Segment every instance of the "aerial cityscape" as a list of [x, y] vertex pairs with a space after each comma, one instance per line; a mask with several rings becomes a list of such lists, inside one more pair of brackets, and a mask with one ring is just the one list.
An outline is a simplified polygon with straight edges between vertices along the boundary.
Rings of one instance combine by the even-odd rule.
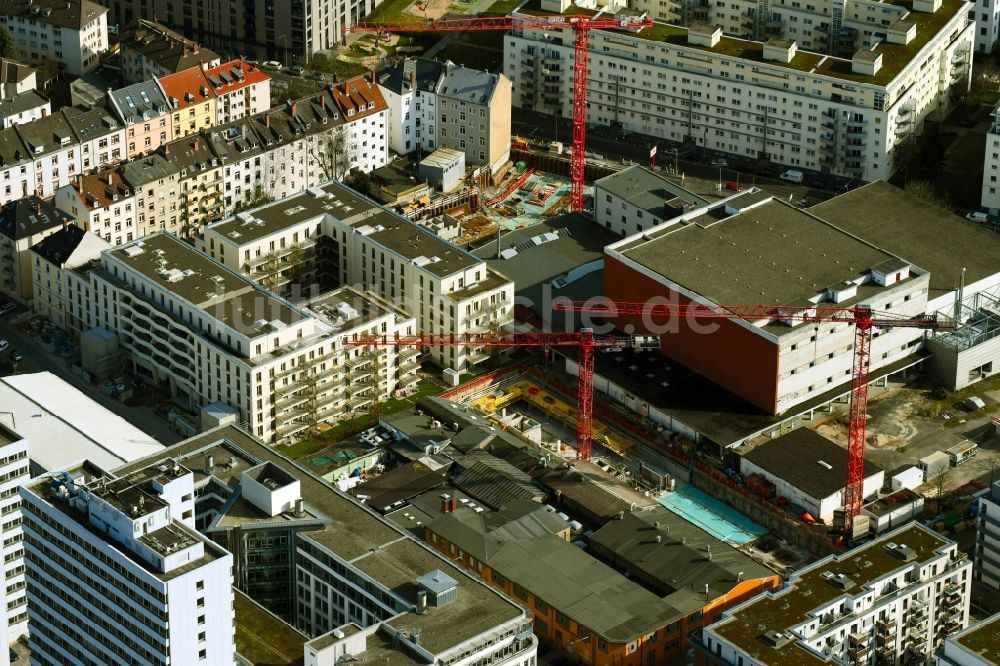
[[0, 0], [0, 636], [0, 666], [800, 666], [1000, 666], [1000, 0], [242, 0]]

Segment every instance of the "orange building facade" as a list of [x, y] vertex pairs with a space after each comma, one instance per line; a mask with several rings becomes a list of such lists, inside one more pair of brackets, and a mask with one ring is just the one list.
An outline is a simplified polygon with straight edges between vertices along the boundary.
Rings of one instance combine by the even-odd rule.
[[[735, 606], [763, 591], [777, 589], [779, 582], [778, 575], [739, 582], [726, 596], [710, 600], [697, 610], [687, 613], [678, 612], [675, 618], [650, 631], [637, 634], [624, 641], [610, 641], [574, 620], [568, 610], [555, 607], [536, 594], [525, 581], [513, 580], [502, 572], [473, 557], [425, 526], [425, 542], [455, 563], [475, 573], [534, 614], [534, 632], [541, 643], [562, 653], [567, 657], [580, 663], [596, 666], [644, 666], [680, 663], [684, 656], [688, 635], [717, 619], [725, 609]], [[600, 603], [600, 599], [596, 598], [584, 603]]]

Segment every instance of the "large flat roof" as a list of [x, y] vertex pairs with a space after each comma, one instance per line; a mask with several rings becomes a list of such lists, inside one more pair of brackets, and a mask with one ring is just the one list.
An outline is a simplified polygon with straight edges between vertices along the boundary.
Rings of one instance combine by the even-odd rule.
[[609, 641], [622, 642], [634, 640], [681, 619], [685, 613], [571, 543], [551, 535], [508, 541], [486, 562], [490, 567], [531, 592], [539, 599]]
[[[811, 429], [802, 427], [763, 443], [751, 450], [742, 453], [742, 457], [773, 476], [784, 480], [810, 497], [823, 500], [844, 489], [847, 466], [845, 451], [842, 447]], [[864, 465], [864, 478], [868, 479], [883, 470], [866, 459]], [[797, 464], [789, 465], [789, 460], [795, 460]]]
[[216, 261], [170, 234], [160, 232], [105, 252], [117, 261], [137, 272], [151, 283], [209, 313], [226, 325], [252, 336], [268, 332], [256, 325], [261, 321], [276, 321], [289, 326], [305, 318], [301, 311], [251, 282], [228, 267]]
[[[938, 33], [958, 14], [967, 11], [965, 0], [943, 0], [939, 9], [933, 13], [912, 11], [912, 0], [884, 0], [883, 4], [899, 7], [906, 11], [905, 18], [916, 26], [916, 36], [907, 44], [879, 43], [874, 50], [883, 55], [881, 69], [872, 76], [853, 72], [852, 60], [799, 49], [789, 63], [767, 60], [763, 56], [763, 43], [725, 36], [713, 47], [688, 43], [688, 28], [660, 22], [636, 32], [632, 30], [615, 30], [609, 31], [655, 42], [662, 42], [754, 62], [765, 66], [862, 83], [885, 86], [889, 84]], [[539, 0], [529, 0], [516, 13], [534, 15], [552, 15], [553, 12], [541, 10]], [[581, 14], [592, 15], [596, 12], [575, 8], [565, 14]], [[813, 14], [816, 19], [823, 18], [822, 14]]]
[[[1000, 631], [1000, 613], [992, 615], [988, 618], [969, 627], [948, 639], [964, 649], [972, 653], [985, 663], [990, 664], [1000, 665], [1000, 641], [997, 636]], [[942, 663], [950, 663], [946, 661]]]
[[65, 381], [48, 371], [28, 374], [18, 374], [0, 378], [0, 403], [4, 410], [12, 413], [17, 432], [29, 441], [29, 458], [47, 471], [55, 471], [87, 459], [105, 470], [163, 451], [163, 445], [121, 417], [111, 412]]
[[[790, 305], [822, 293], [829, 287], [860, 278], [871, 268], [896, 257], [818, 218], [816, 211], [804, 211], [780, 200], [773, 200], [716, 220], [684, 222], [659, 228], [646, 235], [636, 235], [616, 248], [622, 255], [690, 291], [723, 305], [761, 304]], [[871, 285], [864, 285], [853, 300], [859, 300], [870, 294]], [[851, 298], [840, 305], [852, 304]]]
[[336, 182], [330, 182], [284, 199], [245, 212], [210, 226], [210, 230], [239, 246], [257, 241], [305, 222], [327, 215], [353, 228], [401, 257], [404, 261], [411, 261], [440, 276], [445, 276], [480, 263], [479, 259], [455, 246], [422, 227]]
[[[120, 555], [150, 575], [162, 581], [170, 581], [229, 554], [220, 546], [175, 520], [165, 527], [147, 534], [139, 540], [163, 555], [167, 552], [162, 545], [169, 543], [188, 545], [200, 542], [204, 544], [202, 555], [196, 559], [190, 559], [180, 566], [165, 572], [156, 567], [139, 555], [109, 536], [107, 532], [92, 525], [87, 514], [71, 506], [67, 499], [58, 495], [49, 476], [37, 477], [22, 487], [50, 505], [52, 513], [62, 514], [64, 521], [74, 523], [79, 529], [90, 533]], [[88, 463], [62, 469], [75, 478], [85, 475], [95, 475], [101, 473]], [[138, 497], [136, 488], [130, 487], [130, 494]], [[146, 493], [143, 497], [147, 503], [153, 498]], [[113, 503], [121, 509], [123, 505], [120, 499]], [[104, 500], [110, 499], [112, 495], [104, 494]], [[126, 489], [123, 481], [119, 481], [123, 486], [118, 491]]]
[[[796, 642], [780, 648], [773, 647], [762, 640], [760, 636], [770, 631], [784, 632], [797, 625], [810, 620], [810, 613], [847, 594], [858, 595], [869, 584], [907, 565], [904, 561], [886, 549], [885, 545], [890, 542], [913, 549], [916, 563], [927, 562], [935, 557], [939, 550], [953, 543], [918, 523], [911, 524], [883, 535], [878, 539], [838, 556], [832, 556], [793, 574], [785, 587], [776, 593], [764, 593], [739, 607], [708, 629], [733, 644], [757, 662], [774, 666], [797, 666], [829, 663]], [[847, 578], [844, 588], [836, 586], [823, 575], [843, 575]]]
[[597, 554], [610, 553], [617, 564], [651, 584], [657, 593], [665, 596], [667, 601], [676, 605], [684, 605], [687, 596], [694, 590], [700, 608], [706, 604], [704, 589], [708, 584], [711, 598], [726, 595], [742, 581], [777, 576], [774, 572], [753, 560], [749, 556], [716, 538], [692, 523], [660, 506], [650, 511], [626, 513], [621, 520], [610, 520], [592, 535], [591, 544]]
[[306, 636], [265, 609], [243, 593], [234, 588], [235, 641], [237, 653], [254, 664], [266, 664], [270, 666], [298, 666], [304, 663], [303, 645], [309, 640]]
[[673, 210], [687, 206], [697, 208], [708, 205], [709, 201], [681, 187], [641, 166], [634, 165], [595, 181], [595, 187], [599, 187], [637, 207], [657, 217], [665, 219], [674, 215]]
[[[169, 447], [160, 455], [147, 458], [115, 470], [115, 474], [123, 476], [170, 456], [182, 463], [188, 458], [193, 459], [187, 466], [195, 473], [196, 481], [204, 478], [204, 461], [209, 453], [220, 463], [212, 472], [226, 484], [237, 485], [242, 471], [267, 461], [298, 479], [306, 510], [310, 515], [324, 519], [323, 525], [312, 531], [300, 533], [298, 538], [315, 543], [366, 573], [380, 584], [403, 595], [405, 599], [415, 600], [415, 579], [435, 569], [440, 569], [459, 582], [459, 600], [422, 616], [407, 612], [387, 623], [398, 629], [422, 628], [421, 645], [436, 652], [446, 650], [474, 637], [490, 626], [522, 617], [523, 610], [491, 588], [448, 562], [414, 539], [405, 531], [389, 523], [365, 506], [245, 432], [232, 425], [212, 430]], [[277, 518], [261, 515], [259, 520], [261, 524], [274, 523]], [[254, 518], [248, 512], [242, 524], [251, 524]], [[225, 461], [236, 462], [230, 469]]]
[[965, 283], [971, 284], [1000, 272], [1000, 236], [941, 207], [929, 203], [889, 183], [877, 181], [808, 208], [809, 212], [892, 253], [907, 259], [930, 273], [929, 300], [957, 289], [961, 280], [962, 268], [966, 268]]

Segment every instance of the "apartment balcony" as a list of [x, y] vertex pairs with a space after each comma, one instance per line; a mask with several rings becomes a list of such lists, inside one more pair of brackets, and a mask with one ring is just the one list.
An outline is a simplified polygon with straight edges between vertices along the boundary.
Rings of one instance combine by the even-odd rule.
[[403, 359], [416, 358], [420, 353], [420, 349], [415, 346], [406, 346], [398, 348], [397, 357]]
[[858, 645], [856, 646], [852, 646], [848, 648], [847, 652], [851, 659], [857, 661], [862, 661], [866, 660], [870, 653], [870, 648], [866, 645]]
[[309, 428], [309, 424], [296, 421], [289, 422], [280, 423], [275, 431], [279, 438], [290, 437], [296, 434], [304, 431]]
[[402, 373], [410, 373], [414, 372], [420, 368], [420, 364], [415, 360], [408, 360], [399, 364], [399, 371]]
[[417, 384], [420, 380], [419, 376], [415, 374], [408, 374], [400, 377], [398, 381], [398, 384], [403, 387], [406, 387]]
[[344, 364], [348, 369], [353, 370], [359, 369], [371, 364], [373, 359], [370, 355], [364, 354], [346, 358]]
[[466, 356], [466, 360], [471, 364], [475, 364], [483, 362], [490, 358], [491, 354], [489, 348], [477, 348], [479, 349], [470, 350]]
[[357, 410], [372, 404], [374, 401], [373, 397], [369, 396], [357, 396], [359, 397], [350, 398], [346, 401], [351, 410]]
[[894, 634], [897, 626], [896, 621], [891, 619], [877, 621], [876, 630], [877, 635], [885, 635]]
[[962, 622], [960, 621], [952, 620], [945, 623], [941, 628], [941, 632], [945, 634], [950, 635], [955, 633], [962, 629]]
[[741, 15], [740, 20], [740, 25], [742, 28], [749, 29], [753, 27], [754, 23], [754, 17], [746, 15]]
[[274, 402], [274, 406], [276, 410], [281, 411], [297, 406], [309, 400], [309, 396], [301, 393], [296, 393], [280, 398]]

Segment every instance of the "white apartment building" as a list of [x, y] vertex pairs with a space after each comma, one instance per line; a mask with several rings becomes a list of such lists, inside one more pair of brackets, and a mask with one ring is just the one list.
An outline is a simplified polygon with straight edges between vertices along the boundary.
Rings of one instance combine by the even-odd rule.
[[[871, 48], [859, 47], [846, 58], [807, 51], [792, 39], [770, 38], [765, 42], [723, 36], [723, 27], [693, 23], [689, 29], [661, 23], [638, 31], [591, 31], [587, 123], [609, 126], [678, 142], [690, 141], [704, 148], [795, 167], [870, 180], [889, 178], [897, 145], [915, 135], [928, 113], [945, 109], [969, 88], [974, 37], [965, 0], [916, 0], [909, 11], [896, 19], [897, 9], [886, 3], [887, 16], [871, 20], [879, 42]], [[504, 70], [513, 82], [512, 105], [571, 117], [573, 38], [570, 30], [523, 30], [505, 36]], [[841, 31], [831, 17], [830, 30]]]
[[[308, 666], [335, 666], [346, 652], [360, 663], [408, 663], [513, 666], [535, 666], [537, 645], [529, 612], [353, 499], [234, 425], [212, 430], [170, 447], [169, 455], [157, 454], [114, 470], [118, 479], [128, 479], [142, 469], [179, 467], [194, 471], [195, 520], [202, 533], [233, 553], [233, 586], [277, 616], [269, 619], [269, 631], [279, 632], [292, 625], [305, 634], [302, 650]], [[253, 626], [241, 621], [242, 606], [237, 604], [237, 643], [253, 643]], [[256, 661], [247, 653], [245, 663], [263, 663], [269, 659]]]
[[139, 206], [134, 188], [125, 181], [117, 170], [110, 169], [79, 177], [74, 184], [61, 187], [55, 193], [53, 202], [56, 207], [71, 217], [77, 226], [98, 236], [111, 245], [116, 246], [139, 238], [137, 219]]
[[[21, 162], [21, 168], [13, 167], [6, 171], [11, 172], [11, 181], [22, 184], [21, 191], [36, 194], [44, 198], [51, 197], [58, 188], [70, 183], [81, 172], [81, 156], [78, 143], [71, 126], [62, 113], [39, 118], [32, 122], [15, 126], [6, 131], [13, 131], [24, 148], [15, 148], [22, 151], [21, 159], [12, 161], [13, 165]], [[17, 187], [12, 184], [10, 197], [17, 198]]]
[[981, 206], [995, 215], [1000, 209], [1000, 104], [991, 113], [990, 125], [986, 137], [982, 189]]
[[51, 114], [51, 104], [48, 98], [34, 90], [30, 90], [11, 97], [0, 100], [0, 128], [7, 128], [17, 124], [23, 124]]
[[[0, 572], [0, 589], [4, 590], [3, 599], [6, 609], [0, 616], [0, 649], [27, 633], [28, 628], [20, 504], [18, 487], [43, 471], [54, 471], [88, 458], [110, 465], [117, 466], [162, 449], [162, 445], [124, 420], [108, 411], [62, 380], [49, 373], [16, 374], [0, 380], [0, 402], [4, 410], [0, 423], [16, 427], [9, 430], [0, 425], [0, 536], [3, 540], [4, 563]], [[2, 649], [0, 664], [8, 664], [8, 650]]]
[[99, 63], [99, 57], [108, 50], [107, 8], [90, 0], [8, 0], [0, 9], [0, 24], [10, 32], [24, 58], [32, 62], [41, 62], [53, 60], [64, 65], [69, 74], [79, 76], [95, 68]]
[[[487, 267], [486, 263], [419, 226], [334, 182], [298, 195], [239, 214], [235, 218], [207, 226], [200, 247], [210, 256], [255, 279], [273, 279], [278, 287], [308, 289], [325, 280], [375, 293], [416, 318], [417, 330], [423, 333], [463, 333], [497, 330], [513, 320], [513, 281]], [[488, 359], [487, 347], [432, 347], [429, 354], [440, 366], [461, 369]], [[315, 242], [320, 242], [315, 274], [272, 260], [271, 254], [309, 251]]]
[[34, 68], [16, 61], [0, 57], [0, 99], [9, 99], [33, 90], [37, 89], [37, 72]]
[[998, 38], [998, 30], [1000, 30], [1000, 3], [989, 0], [975, 0], [970, 3], [969, 12], [969, 20], [975, 23], [976, 50], [981, 53], [991, 53]]
[[975, 578], [994, 589], [1000, 590], [1000, 481], [993, 483], [988, 493], [979, 498], [977, 524], [977, 535], [975, 553]]
[[6, 415], [0, 419], [0, 536], [3, 540], [4, 563], [0, 569], [0, 585], [3, 591], [0, 595], [3, 605], [0, 615], [0, 635], [1, 643], [0, 666], [9, 666], [9, 655], [6, 646], [24, 634], [27, 629], [27, 599], [25, 591], [25, 566], [21, 524], [21, 502], [18, 492], [20, 485], [28, 481], [30, 477], [28, 454], [28, 440], [6, 425], [14, 425]]
[[65, 313], [68, 321], [81, 320], [81, 331], [100, 326], [115, 334], [135, 372], [194, 412], [219, 402], [230, 406], [257, 436], [273, 443], [285, 442], [325, 421], [347, 416], [416, 383], [415, 368], [404, 367], [407, 356], [389, 347], [376, 350], [343, 347], [344, 336], [364, 334], [406, 334], [415, 331], [414, 321], [376, 298], [351, 290], [318, 295], [305, 307], [295, 306], [168, 234], [158, 233], [103, 253], [100, 262], [83, 277], [67, 280]]
[[65, 317], [66, 304], [64, 294], [68, 292], [67, 272], [99, 259], [101, 252], [111, 247], [109, 243], [99, 236], [86, 230], [82, 226], [68, 225], [48, 236], [31, 248], [33, 276], [32, 284], [33, 288], [32, 309], [61, 329], [65, 329], [68, 323]]
[[28, 598], [29, 638], [32, 662], [44, 666], [61, 666], [68, 663], [198, 664], [232, 666], [235, 652], [232, 577], [233, 556], [194, 530], [194, 474], [181, 466], [142, 468], [125, 478], [113, 478], [89, 462], [51, 476], [42, 477], [21, 488]]
[[215, 125], [221, 125], [251, 115], [263, 113], [270, 108], [270, 86], [271, 76], [240, 58], [205, 70], [205, 74], [216, 96], [215, 107], [216, 116]]
[[84, 110], [73, 107], [65, 107], [60, 112], [74, 132], [76, 145], [78, 144], [80, 160], [79, 169], [81, 173], [89, 173], [106, 165], [117, 164], [125, 160], [126, 154], [125, 147], [126, 127], [109, 114], [107, 109], [100, 107]]
[[441, 147], [463, 151], [469, 164], [487, 164], [494, 173], [509, 159], [510, 141], [511, 82], [507, 77], [454, 64], [423, 58], [409, 58], [379, 72], [377, 76], [378, 84], [389, 108], [389, 148], [401, 155], [416, 151], [429, 153]]
[[724, 613], [721, 620], [703, 630], [697, 649], [706, 664], [767, 664], [791, 658], [793, 663], [809, 666], [838, 661], [844, 663], [868, 663], [872, 659], [886, 659], [893, 663], [924, 663], [947, 637], [968, 625], [972, 562], [949, 540], [918, 523], [911, 523], [840, 555], [834, 555], [794, 572], [780, 591], [764, 593]]
[[641, 166], [632, 166], [599, 179], [594, 184], [594, 222], [623, 236], [646, 230], [680, 216], [690, 211], [707, 205], [708, 201]]
[[212, 151], [223, 164], [222, 201], [224, 217], [231, 216], [236, 210], [257, 204], [268, 194], [264, 184], [268, 158], [264, 150], [263, 142], [254, 130], [250, 119], [244, 118], [222, 125], [218, 125], [205, 134], [206, 141], [210, 144]]
[[252, 127], [259, 136], [265, 150], [263, 191], [277, 200], [331, 180], [343, 178], [351, 169], [358, 169], [368, 173], [388, 163], [387, 125], [388, 115], [386, 104], [377, 86], [362, 76], [327, 88], [314, 96], [300, 99], [270, 110], [252, 118]]

